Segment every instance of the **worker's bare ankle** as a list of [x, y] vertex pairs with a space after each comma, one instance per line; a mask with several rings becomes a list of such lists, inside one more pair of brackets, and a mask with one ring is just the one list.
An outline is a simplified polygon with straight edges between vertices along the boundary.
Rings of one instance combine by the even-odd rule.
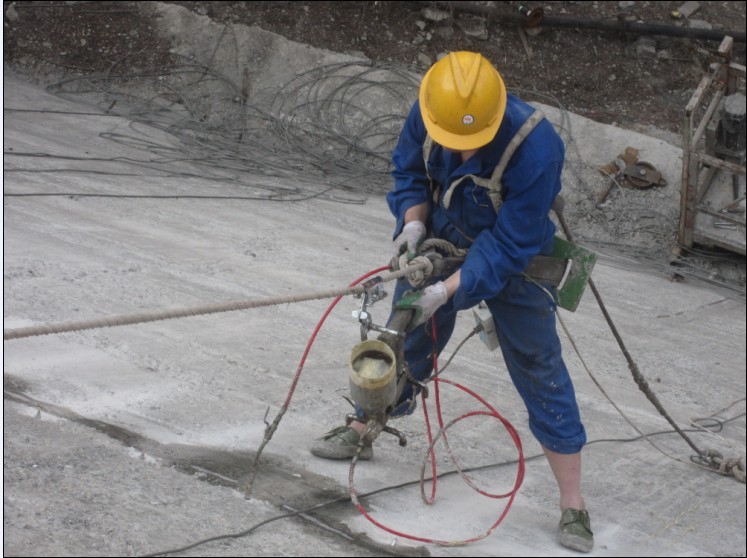
[[366, 424], [362, 422], [355, 420], [353, 420], [350, 424], [349, 426], [358, 432], [361, 433], [365, 430], [366, 426]]

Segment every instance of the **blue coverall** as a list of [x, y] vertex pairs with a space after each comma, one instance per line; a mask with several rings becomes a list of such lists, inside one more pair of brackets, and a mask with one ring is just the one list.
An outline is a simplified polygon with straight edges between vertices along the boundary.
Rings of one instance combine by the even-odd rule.
[[[452, 182], [467, 174], [490, 178], [508, 143], [535, 108], [509, 94], [505, 115], [495, 138], [464, 163], [459, 155], [434, 144], [429, 156], [428, 171], [438, 192], [436, 204], [422, 155], [426, 132], [418, 102], [413, 105], [393, 154], [395, 185], [387, 195], [388, 205], [396, 219], [395, 238], [402, 230], [406, 209], [425, 202], [429, 204], [429, 217], [426, 226], [433, 237], [446, 239], [460, 248], [470, 248], [461, 271], [460, 287], [449, 301], [436, 311], [437, 351], [441, 352], [452, 335], [457, 311], [472, 307], [484, 300], [493, 317], [507, 369], [528, 410], [530, 429], [540, 443], [551, 451], [567, 454], [579, 452], [586, 441], [571, 379], [562, 357], [555, 321], [556, 305], [541, 288], [520, 275], [534, 255], [551, 255], [555, 227], [549, 216], [551, 205], [561, 189], [561, 173], [564, 160], [564, 144], [547, 119], [541, 121], [515, 152], [503, 174], [502, 205], [497, 215], [485, 188], [467, 179], [457, 186], [447, 210], [443, 203], [444, 193]], [[430, 336], [431, 326], [428, 322], [408, 333], [405, 339], [405, 358], [415, 379], [422, 381], [431, 375], [433, 342]], [[392, 416], [413, 412], [415, 394], [409, 384]], [[412, 286], [403, 278], [396, 286], [393, 304]]]

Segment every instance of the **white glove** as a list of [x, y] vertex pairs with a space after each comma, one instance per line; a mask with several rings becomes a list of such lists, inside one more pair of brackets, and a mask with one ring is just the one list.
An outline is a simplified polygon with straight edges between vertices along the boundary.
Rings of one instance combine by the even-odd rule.
[[403, 228], [401, 232], [396, 238], [393, 243], [393, 256], [391, 264], [395, 271], [399, 269], [399, 259], [402, 254], [406, 252], [408, 261], [412, 259], [416, 256], [418, 247], [424, 238], [426, 233], [426, 228], [424, 223], [420, 221], [409, 221]]
[[419, 325], [424, 323], [442, 306], [447, 302], [448, 298], [447, 288], [443, 280], [433, 284], [420, 291], [410, 291], [404, 294], [400, 300], [395, 305], [397, 309], [414, 310], [415, 313], [408, 329], [413, 329]]

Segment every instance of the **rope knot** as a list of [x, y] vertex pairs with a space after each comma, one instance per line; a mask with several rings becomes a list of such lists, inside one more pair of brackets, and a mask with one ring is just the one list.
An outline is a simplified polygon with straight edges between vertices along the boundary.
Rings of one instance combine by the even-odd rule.
[[414, 258], [408, 261], [405, 253], [400, 258], [399, 265], [401, 269], [406, 270], [409, 268], [416, 268], [408, 272], [406, 276], [410, 284], [416, 289], [421, 288], [430, 280], [433, 270], [433, 263], [427, 256], [421, 255]]
[[725, 457], [719, 452], [715, 450], [706, 450], [706, 456], [710, 458], [712, 467], [722, 474], [735, 477], [735, 479], [745, 484], [745, 467], [744, 460], [740, 457]]
[[434, 238], [424, 240], [419, 247], [419, 255], [409, 260], [406, 253], [402, 254], [398, 261], [398, 269], [406, 271], [410, 267], [417, 267], [420, 269], [414, 269], [408, 272], [406, 276], [410, 284], [417, 289], [424, 287], [432, 277], [434, 266], [434, 260], [442, 258], [441, 252], [448, 257], [457, 257], [462, 258], [466, 256], [468, 250], [458, 248], [454, 245], [446, 240]]

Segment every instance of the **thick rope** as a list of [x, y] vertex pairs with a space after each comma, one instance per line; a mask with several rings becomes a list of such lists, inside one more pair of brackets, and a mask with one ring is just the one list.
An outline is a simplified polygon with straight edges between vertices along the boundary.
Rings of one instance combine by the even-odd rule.
[[739, 457], [724, 457], [718, 450], [706, 450], [706, 455], [710, 460], [710, 467], [725, 476], [731, 476], [742, 483], [746, 483], [745, 464], [743, 458]]
[[[334, 289], [323, 291], [256, 300], [235, 301], [191, 308], [149, 312], [83, 321], [70, 322], [13, 329], [3, 329], [3, 335], [5, 340], [109, 327], [202, 315], [284, 304], [295, 302], [332, 298], [340, 296], [361, 294], [367, 290], [368, 286], [364, 284], [352, 287]], [[423, 264], [416, 264], [407, 268], [386, 274], [381, 277], [382, 282], [386, 282], [400, 278], [414, 271], [419, 271]]]
[[468, 249], [462, 249], [458, 248], [453, 244], [446, 240], [437, 238], [431, 238], [426, 240], [421, 244], [420, 251], [423, 252], [432, 249], [437, 249], [451, 257], [464, 257], [468, 253]]
[[[743, 461], [739, 458], [725, 458], [716, 450], [701, 450], [692, 440], [676, 423], [665, 409], [639, 369], [637, 364], [629, 352], [609, 313], [593, 280], [589, 277], [588, 284], [611, 331], [628, 364], [629, 369], [637, 386], [659, 413], [674, 429], [687, 444], [696, 452], [697, 456], [692, 456], [691, 461], [707, 469], [715, 471], [725, 475], [729, 475], [741, 482], [745, 483], [745, 471]], [[567, 239], [573, 243], [573, 236], [560, 210], [556, 214]], [[660, 451], [668, 455], [659, 448], [652, 443]], [[640, 433], [630, 421], [628, 422]], [[644, 436], [650, 444], [649, 439]]]
[[[433, 272], [433, 263], [427, 256], [423, 255], [408, 260], [408, 254], [403, 252], [398, 261], [399, 269], [407, 269], [407, 278], [410, 284], [415, 288], [421, 288], [427, 284], [431, 277]], [[427, 239], [419, 246], [418, 251], [422, 254], [435, 249], [449, 257], [465, 257], [468, 252], [468, 249], [460, 249], [448, 241], [436, 238]]]
[[[399, 269], [403, 269], [407, 271], [407, 278], [410, 284], [415, 288], [421, 288], [426, 285], [432, 275], [433, 269], [433, 264], [429, 258], [425, 256], [417, 256], [409, 261], [407, 254], [403, 254], [400, 258], [399, 263]], [[417, 265], [417, 269], [412, 269], [416, 267]]]
[[[368, 288], [365, 284], [360, 286], [257, 300], [234, 301], [191, 308], [149, 312], [89, 320], [2, 330], [4, 340], [14, 339], [133, 324], [233, 311], [305, 301], [332, 298], [341, 296], [362, 294]], [[381, 281], [386, 282], [407, 276], [413, 286], [417, 288], [425, 284], [432, 274], [433, 264], [428, 258], [420, 256], [408, 262], [405, 255], [405, 261], [400, 260], [400, 269], [383, 276]], [[421, 246], [421, 250], [436, 248], [451, 256], [464, 256], [468, 250], [459, 249], [447, 241], [439, 239], [427, 239]]]

